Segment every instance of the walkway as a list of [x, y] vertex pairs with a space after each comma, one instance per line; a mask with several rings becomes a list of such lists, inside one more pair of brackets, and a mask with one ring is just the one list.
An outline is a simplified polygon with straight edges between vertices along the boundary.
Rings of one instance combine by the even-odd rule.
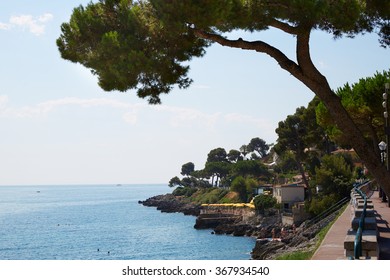
[[328, 232], [320, 246], [314, 254], [311, 260], [331, 260], [346, 259], [344, 252], [344, 240], [347, 232], [351, 227], [351, 222], [353, 215], [351, 207], [347, 206], [341, 216], [337, 219]]
[[371, 199], [373, 201], [374, 207], [377, 213], [377, 217], [376, 217], [379, 235], [378, 241], [380, 250], [379, 259], [384, 260], [390, 260], [390, 230], [389, 226], [390, 216], [390, 207], [388, 207], [388, 203], [381, 202], [381, 200], [379, 197], [379, 193], [376, 191]]
[[[346, 209], [334, 224], [328, 232], [320, 246], [312, 257], [312, 260], [337, 260], [346, 259], [344, 251], [344, 240], [347, 232], [351, 227], [351, 222], [353, 215], [351, 207], [347, 207]], [[382, 202], [378, 195], [377, 190], [370, 199], [373, 201], [374, 207], [377, 213], [377, 222], [379, 235], [378, 239], [380, 251], [379, 259], [386, 260], [390, 260], [390, 226], [388, 222], [390, 219], [390, 208], [387, 204]]]

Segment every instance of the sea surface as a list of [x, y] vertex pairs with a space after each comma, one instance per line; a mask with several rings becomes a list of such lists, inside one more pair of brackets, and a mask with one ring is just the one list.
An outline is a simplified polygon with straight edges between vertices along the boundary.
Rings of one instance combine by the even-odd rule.
[[143, 206], [137, 202], [155, 195], [168, 193], [172, 191], [165, 185], [72, 185], [70, 186], [0, 186], [0, 260], [162, 260], [250, 260], [250, 252], [255, 244], [255, 239], [247, 237], [236, 237], [224, 235], [212, 235], [210, 230], [197, 230], [193, 228], [195, 217], [176, 213], [162, 213], [153, 208]]

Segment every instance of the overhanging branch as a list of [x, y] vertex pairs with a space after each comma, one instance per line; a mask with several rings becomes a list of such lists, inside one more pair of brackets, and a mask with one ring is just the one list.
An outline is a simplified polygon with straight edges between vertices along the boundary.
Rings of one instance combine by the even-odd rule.
[[314, 64], [311, 58], [310, 49], [310, 27], [304, 30], [300, 30], [299, 34], [297, 35], [296, 48], [297, 61], [305, 76], [314, 81], [320, 81], [327, 84], [326, 78], [319, 71]]
[[272, 18], [273, 19], [270, 19], [269, 25], [276, 28], [281, 30], [285, 32], [293, 35], [297, 35], [298, 33], [298, 28], [290, 25], [287, 23], [280, 21], [276, 19]]
[[234, 48], [239, 48], [245, 50], [253, 50], [257, 52], [264, 53], [270, 56], [276, 60], [281, 67], [286, 70], [299, 79], [303, 78], [302, 77], [302, 73], [299, 65], [290, 59], [282, 52], [278, 49], [262, 41], [246, 41], [240, 38], [237, 40], [231, 40], [224, 37], [218, 34], [206, 32], [206, 31], [199, 29], [192, 25], [191, 29], [197, 37], [214, 42], [218, 43], [223, 46]]

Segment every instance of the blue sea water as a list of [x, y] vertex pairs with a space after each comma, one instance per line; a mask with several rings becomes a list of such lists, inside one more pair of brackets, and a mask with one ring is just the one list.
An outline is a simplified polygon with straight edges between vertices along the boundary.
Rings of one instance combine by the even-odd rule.
[[167, 193], [171, 191], [166, 185], [83, 185], [73, 186], [0, 186], [0, 260], [144, 260], [229, 260], [240, 260], [250, 259], [250, 253], [255, 243], [254, 238], [219, 235], [212, 235], [210, 230], [197, 230], [193, 228], [195, 217], [176, 213], [162, 213], [155, 208], [145, 207], [137, 202], [155, 195]]

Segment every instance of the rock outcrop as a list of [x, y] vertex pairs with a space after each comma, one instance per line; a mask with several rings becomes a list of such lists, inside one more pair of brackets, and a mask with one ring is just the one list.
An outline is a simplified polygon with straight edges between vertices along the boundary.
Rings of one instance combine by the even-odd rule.
[[171, 194], [166, 194], [164, 195], [159, 195], [149, 198], [144, 201], [139, 201], [139, 203], [145, 206], [151, 207], [155, 207], [162, 212], [171, 213], [179, 212], [188, 215], [198, 216], [200, 213], [200, 206], [192, 203], [187, 202], [180, 197], [175, 196]]
[[257, 239], [256, 244], [254, 248], [251, 253], [253, 259], [263, 260], [266, 259], [274, 259], [281, 255], [298, 251], [308, 251], [313, 249], [317, 241], [317, 235], [319, 231], [327, 225], [337, 216], [337, 211], [331, 215], [317, 223], [310, 226], [306, 226], [303, 224], [298, 228], [294, 231], [291, 227], [283, 228], [286, 232], [284, 236], [279, 229], [279, 227], [274, 227], [275, 231], [274, 232], [278, 238], [273, 239], [271, 238], [261, 238]]

